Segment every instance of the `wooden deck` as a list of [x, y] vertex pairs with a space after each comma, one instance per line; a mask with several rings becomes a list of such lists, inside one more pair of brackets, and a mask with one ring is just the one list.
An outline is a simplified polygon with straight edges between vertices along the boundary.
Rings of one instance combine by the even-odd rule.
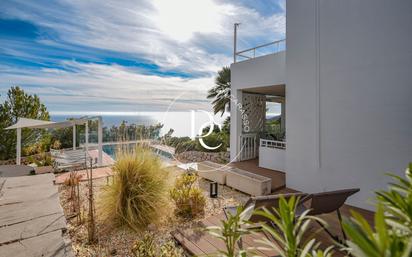
[[260, 175], [267, 177], [272, 179], [271, 180], [272, 184], [271, 183], [272, 192], [274, 192], [285, 187], [286, 183], [285, 173], [280, 171], [273, 170], [264, 168], [258, 166], [258, 160], [257, 158], [252, 160], [237, 162], [231, 163], [231, 166], [251, 172]]
[[[194, 226], [187, 228], [181, 228], [172, 233], [174, 237], [189, 254], [199, 256], [204, 256], [214, 254], [219, 250], [225, 249], [223, 241], [213, 237], [206, 232], [204, 232], [204, 228], [211, 226], [221, 226], [220, 222], [224, 217], [223, 213], [206, 218]], [[338, 219], [335, 213], [322, 215], [320, 217], [326, 221], [329, 225], [329, 229], [335, 234], [341, 236], [342, 234]], [[350, 210], [354, 210], [360, 213], [371, 223], [373, 223], [373, 213], [365, 210], [349, 206], [343, 206], [341, 209], [342, 215], [347, 217], [350, 216]], [[245, 249], [252, 247], [256, 248], [260, 245], [255, 240], [264, 238], [264, 236], [261, 232], [260, 234], [248, 235], [243, 238], [243, 245]], [[328, 246], [333, 244], [330, 238], [326, 232], [320, 231], [315, 237], [321, 242], [322, 246]], [[260, 250], [255, 252], [260, 256], [266, 257], [269, 256], [277, 256], [278, 254], [273, 251], [264, 251]], [[313, 224], [309, 231], [308, 235], [312, 236], [317, 231], [321, 228], [318, 224]], [[284, 188], [276, 192], [277, 193], [297, 192], [291, 189]], [[343, 256], [345, 255], [336, 248], [334, 256]]]

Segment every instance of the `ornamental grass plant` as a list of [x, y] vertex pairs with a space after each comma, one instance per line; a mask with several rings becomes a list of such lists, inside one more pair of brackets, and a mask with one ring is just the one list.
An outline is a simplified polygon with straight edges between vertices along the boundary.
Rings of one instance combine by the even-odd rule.
[[100, 214], [103, 220], [110, 222], [117, 226], [126, 226], [136, 231], [140, 231], [146, 228], [150, 224], [154, 224], [159, 221], [168, 208], [168, 202], [167, 198], [168, 188], [168, 173], [159, 157], [156, 156], [150, 149], [142, 147], [138, 147], [133, 151], [125, 151], [117, 153], [117, 160], [113, 167], [113, 183], [104, 187], [99, 199], [99, 204]]

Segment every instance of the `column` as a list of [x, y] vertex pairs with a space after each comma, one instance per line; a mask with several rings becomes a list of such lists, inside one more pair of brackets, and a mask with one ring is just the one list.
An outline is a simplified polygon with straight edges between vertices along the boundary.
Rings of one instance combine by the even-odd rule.
[[76, 124], [73, 124], [72, 132], [73, 134], [73, 150], [76, 150]]
[[89, 136], [88, 119], [85, 123], [85, 150], [87, 154], [88, 152], [88, 148]]
[[17, 134], [16, 151], [16, 163], [17, 165], [21, 165], [21, 128], [17, 128]]
[[242, 99], [243, 95], [241, 90], [232, 90], [231, 94], [232, 94], [231, 106], [230, 127], [230, 161], [238, 161], [239, 159], [239, 155], [238, 157], [240, 145], [240, 137], [242, 133], [242, 120], [240, 111], [239, 107], [242, 103]]
[[98, 166], [102, 166], [103, 163], [102, 162], [103, 153], [102, 146], [102, 139], [103, 135], [102, 130], [102, 118], [100, 115], [98, 118]]
[[285, 113], [285, 99], [283, 99], [281, 103], [281, 131], [283, 131], [284, 133], [285, 129], [286, 120]]

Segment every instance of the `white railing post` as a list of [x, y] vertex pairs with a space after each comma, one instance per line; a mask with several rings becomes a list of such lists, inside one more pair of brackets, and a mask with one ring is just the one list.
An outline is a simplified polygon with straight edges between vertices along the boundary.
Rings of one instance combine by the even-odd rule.
[[240, 157], [240, 161], [242, 161], [256, 158], [257, 156], [256, 138], [257, 134], [252, 133], [250, 134], [242, 134], [240, 137], [240, 151], [239, 155]]
[[98, 118], [98, 166], [102, 166], [103, 162], [102, 157], [103, 159], [103, 153], [102, 140], [103, 135], [102, 126], [102, 118], [100, 115]]
[[88, 123], [88, 119], [85, 123], [85, 149], [86, 153], [88, 153], [88, 149], [89, 137], [89, 132]]
[[17, 128], [17, 134], [16, 151], [16, 163], [17, 165], [21, 165], [21, 128]]
[[241, 23], [234, 23], [234, 46], [233, 50], [234, 48], [233, 57], [234, 58], [233, 62], [236, 63], [237, 47], [237, 30], [240, 24]]
[[72, 128], [72, 132], [73, 134], [72, 133], [73, 146], [73, 150], [76, 150], [76, 124], [73, 124]]

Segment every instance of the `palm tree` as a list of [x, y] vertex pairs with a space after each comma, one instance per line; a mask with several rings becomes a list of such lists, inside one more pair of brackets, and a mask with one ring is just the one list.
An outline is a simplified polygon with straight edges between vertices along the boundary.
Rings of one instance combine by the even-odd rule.
[[215, 86], [208, 91], [207, 99], [213, 99], [212, 103], [214, 112], [214, 114], [221, 112], [221, 117], [226, 111], [230, 111], [230, 99], [231, 75], [230, 68], [226, 66], [219, 71], [215, 79]]

